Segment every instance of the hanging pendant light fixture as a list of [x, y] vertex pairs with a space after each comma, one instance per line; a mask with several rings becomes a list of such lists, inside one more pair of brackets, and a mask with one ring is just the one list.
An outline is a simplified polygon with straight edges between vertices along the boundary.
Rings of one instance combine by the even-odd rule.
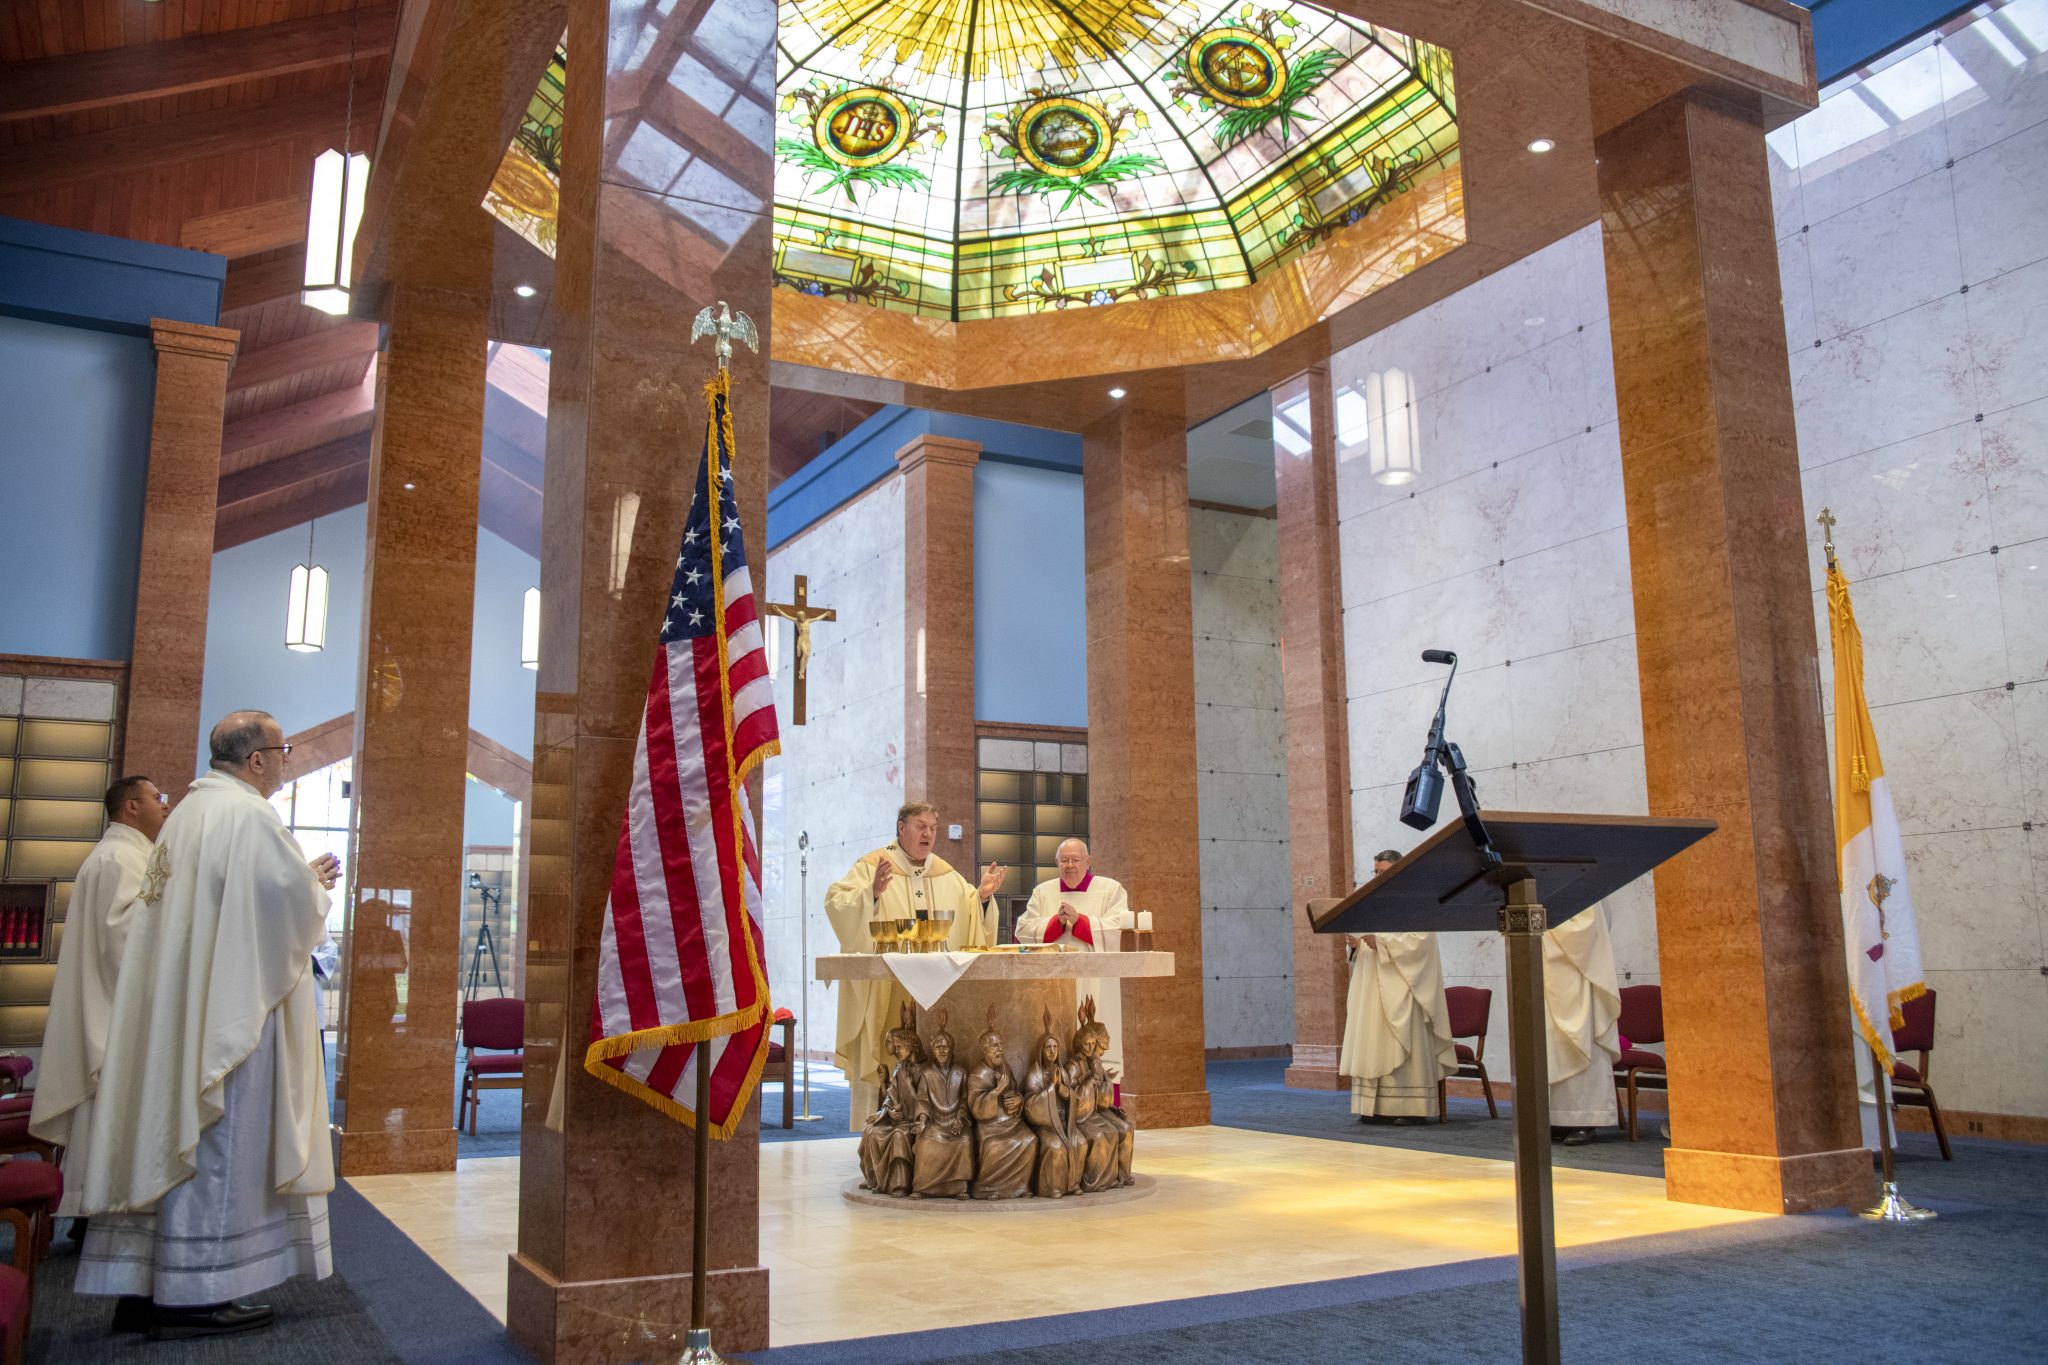
[[1412, 482], [1419, 474], [1419, 433], [1413, 380], [1404, 370], [1393, 368], [1368, 376], [1365, 395], [1371, 477], [1382, 484], [1396, 486]]
[[309, 526], [308, 553], [304, 562], [294, 566], [291, 573], [285, 644], [289, 650], [302, 653], [320, 652], [324, 647], [327, 622], [328, 590], [328, 573], [314, 561], [314, 529], [318, 519]]
[[540, 591], [537, 587], [529, 587], [523, 594], [521, 641], [521, 665], [528, 670], [537, 670], [539, 661]]
[[353, 129], [353, 95], [356, 59], [356, 8], [351, 9], [351, 45], [345, 122], [341, 150], [329, 149], [315, 159], [310, 205], [301, 303], [333, 315], [349, 313], [354, 239], [361, 219], [370, 165], [368, 155], [349, 150]]

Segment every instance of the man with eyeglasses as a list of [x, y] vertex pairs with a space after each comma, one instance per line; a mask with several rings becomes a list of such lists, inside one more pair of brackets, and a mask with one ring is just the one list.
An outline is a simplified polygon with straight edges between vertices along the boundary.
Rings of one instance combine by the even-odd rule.
[[329, 894], [341, 869], [330, 853], [309, 862], [267, 799], [284, 784], [289, 749], [273, 716], [240, 710], [219, 721], [210, 735], [211, 765], [168, 818], [146, 869], [109, 1025], [82, 1195], [83, 1211], [91, 1216], [76, 1278], [78, 1293], [123, 1296], [114, 1327], [162, 1337], [226, 1334], [270, 1325], [270, 1307], [236, 1301], [297, 1274], [323, 1278], [333, 1271], [325, 1200], [335, 1183], [310, 954], [324, 934]]
[[59, 953], [30, 1120], [31, 1135], [65, 1149], [64, 1166], [68, 1178], [57, 1212], [60, 1217], [77, 1217], [108, 1025], [125, 946], [156, 837], [166, 820], [168, 801], [148, 777], [122, 776], [105, 792], [106, 830], [80, 867], [74, 883]]

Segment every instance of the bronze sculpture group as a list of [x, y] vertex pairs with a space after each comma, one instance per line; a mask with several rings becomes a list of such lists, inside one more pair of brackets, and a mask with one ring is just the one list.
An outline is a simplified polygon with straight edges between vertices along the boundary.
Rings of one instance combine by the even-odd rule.
[[1116, 1103], [1115, 1079], [1102, 1061], [1110, 1040], [1090, 997], [1080, 1007], [1069, 1047], [1061, 1046], [1050, 1011], [1020, 1086], [992, 1020], [978, 1041], [980, 1064], [970, 1072], [958, 1061], [943, 1009], [935, 1013], [930, 1038], [920, 1036], [908, 1004], [885, 1041], [895, 1064], [882, 1069], [880, 1107], [866, 1119], [859, 1149], [863, 1188], [896, 1197], [994, 1200], [1098, 1193], [1132, 1184], [1133, 1124]]

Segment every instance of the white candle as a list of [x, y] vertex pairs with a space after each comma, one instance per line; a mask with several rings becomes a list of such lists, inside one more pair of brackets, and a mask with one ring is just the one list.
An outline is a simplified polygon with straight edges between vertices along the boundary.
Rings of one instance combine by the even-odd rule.
[[1141, 932], [1151, 932], [1153, 928], [1153, 916], [1151, 911], [1138, 911], [1137, 916], [1137, 930]]

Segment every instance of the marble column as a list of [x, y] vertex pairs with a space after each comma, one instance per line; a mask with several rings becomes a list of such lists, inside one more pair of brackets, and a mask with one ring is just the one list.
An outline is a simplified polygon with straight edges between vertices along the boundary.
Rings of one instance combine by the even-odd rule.
[[389, 338], [380, 362], [369, 493], [362, 633], [352, 770], [355, 829], [340, 1043], [339, 1168], [344, 1176], [455, 1169], [456, 1138], [452, 1125], [462, 911], [463, 843], [472, 623], [487, 346], [488, 299], [402, 284], [389, 293]]
[[[1285, 737], [1287, 755], [1291, 901], [1296, 908], [1313, 898], [1345, 895], [1352, 889], [1350, 793], [1336, 486], [1336, 449], [1333, 390], [1327, 365], [1318, 365], [1273, 388], [1275, 430], [1290, 434], [1275, 441]], [[1342, 936], [1313, 934], [1303, 913], [1291, 915], [1295, 988], [1295, 1032], [1285, 1084], [1298, 1088], [1342, 1089], [1337, 1063], [1342, 1037], [1348, 976]]]
[[1775, 1212], [1854, 1204], [1873, 1195], [1871, 1160], [1860, 1144], [1817, 661], [1790, 384], [1763, 130], [1754, 114], [1693, 91], [1671, 99], [1597, 141], [1651, 814], [1714, 818], [1719, 832], [1656, 873], [1659, 957], [1668, 1048], [1673, 1145], [1666, 1157], [1667, 1192], [1675, 1200]]
[[200, 704], [227, 378], [239, 341], [238, 331], [164, 319], [151, 320], [157, 362], [133, 638], [123, 733], [122, 772], [149, 775], [175, 802], [204, 762]]
[[[672, 68], [774, 71], [775, 8], [771, 0], [655, 9], [616, 0], [570, 7], [561, 212], [552, 302], [554, 313], [541, 571], [542, 617], [528, 886], [528, 1045], [521, 1151], [518, 1245], [508, 1262], [508, 1333], [543, 1363], [633, 1361], [679, 1357], [690, 1314], [694, 1211], [690, 1130], [581, 1069], [592, 1015], [600, 935], [649, 673], [706, 427], [703, 387], [716, 371], [711, 341], [690, 346], [691, 319], [721, 299], [756, 322], [763, 353], [736, 344], [732, 370], [735, 487], [757, 585], [765, 555], [771, 282], [772, 96], [743, 85], [727, 122], [710, 115], [664, 124], [642, 121], [643, 87], [664, 88]], [[731, 1140], [712, 1144], [708, 1306], [716, 1346], [728, 1355], [767, 1346], [769, 1277], [760, 1255], [758, 1103]], [[674, 195], [641, 188], [664, 161], [678, 179]], [[630, 140], [634, 178], [617, 166]]]
[[1091, 848], [1094, 862], [1126, 884], [1133, 908], [1153, 913], [1157, 948], [1175, 954], [1175, 974], [1169, 978], [1127, 980], [1123, 985], [1125, 1102], [1140, 1128], [1191, 1126], [1209, 1122], [1204, 1049], [1204, 1010], [1185, 404], [1178, 371], [1160, 378], [1135, 379], [1114, 411], [1083, 431]]
[[[976, 799], [977, 750], [975, 728], [973, 518], [974, 472], [982, 448], [976, 442], [925, 434], [903, 446], [895, 456], [905, 482], [905, 718], [904, 791], [906, 801], [925, 800], [937, 806], [941, 825], [936, 851], [972, 882], [977, 882]], [[1016, 878], [1030, 876], [1029, 868], [1012, 867], [1005, 894], [1017, 890]], [[948, 836], [953, 824], [962, 830], [957, 840]]]

